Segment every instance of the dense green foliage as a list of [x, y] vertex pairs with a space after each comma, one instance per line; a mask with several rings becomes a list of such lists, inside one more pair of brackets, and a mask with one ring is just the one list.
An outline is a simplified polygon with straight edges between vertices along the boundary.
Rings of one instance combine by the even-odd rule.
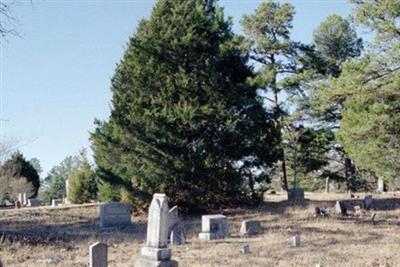
[[72, 170], [68, 177], [69, 181], [69, 191], [68, 200], [72, 203], [76, 204], [80, 204], [87, 203], [96, 198], [96, 178], [95, 174], [87, 160], [86, 159], [79, 167]]
[[[30, 162], [26, 160], [20, 152], [15, 152], [1, 167], [0, 172], [0, 176], [3, 179], [8, 180], [10, 184], [2, 184], [2, 187], [6, 188], [6, 187], [10, 186], [9, 194], [11, 194], [15, 197], [19, 193], [27, 193], [28, 198], [32, 198], [36, 197], [40, 186], [40, 179], [38, 173], [34, 167], [32, 166]], [[27, 187], [32, 191], [14, 192], [15, 188], [12, 187], [13, 183], [13, 180], [18, 180], [20, 179], [24, 179], [24, 181], [28, 182], [31, 186]]]
[[112, 80], [112, 113], [108, 121], [102, 122], [97, 121], [97, 127], [91, 137], [95, 160], [101, 172], [102, 186], [107, 182], [115, 190], [120, 190], [120, 197], [125, 194], [127, 199], [140, 200], [156, 192], [166, 192], [173, 202], [189, 209], [199, 209], [217, 205], [260, 199], [262, 192], [260, 184], [267, 182], [269, 168], [275, 160], [275, 147], [278, 135], [270, 115], [263, 108], [256, 94], [256, 88], [246, 83], [253, 71], [246, 64], [247, 58], [242, 56], [237, 40], [231, 30], [230, 22], [225, 20], [222, 11], [214, 1], [196, 0], [159, 0], [156, 5], [149, 20], [141, 22], [136, 34], [131, 38], [124, 56]]

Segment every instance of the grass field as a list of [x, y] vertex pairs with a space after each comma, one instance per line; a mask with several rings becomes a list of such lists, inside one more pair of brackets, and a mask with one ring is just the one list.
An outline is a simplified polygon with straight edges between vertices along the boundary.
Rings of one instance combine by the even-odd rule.
[[[284, 201], [284, 195], [268, 195], [266, 203], [256, 209], [250, 210], [241, 209], [227, 210], [222, 212], [229, 217], [231, 236], [225, 240], [206, 242], [202, 242], [197, 239], [197, 234], [200, 230], [200, 216], [184, 219], [188, 237], [187, 245], [172, 247], [173, 257], [183, 267], [218, 266], [243, 266], [247, 267], [258, 266], [315, 266], [319, 264], [323, 266], [400, 266], [400, 209], [374, 210], [343, 218], [334, 214], [333, 209], [336, 199], [344, 199], [345, 195], [333, 194], [305, 194], [309, 201], [294, 205]], [[45, 266], [88, 266], [88, 248], [93, 242], [102, 241], [109, 245], [109, 266], [132, 267], [145, 240], [146, 217], [133, 217], [133, 226], [110, 232], [101, 232], [98, 225], [98, 206], [89, 206], [66, 209], [28, 209], [0, 211], [0, 233], [4, 234], [2, 239], [0, 234], [0, 257], [5, 267], [12, 266], [28, 267]], [[239, 236], [240, 221], [251, 218], [262, 220], [263, 235], [250, 238], [243, 238]], [[314, 218], [314, 210], [316, 206], [328, 209], [332, 215], [328, 218]], [[301, 247], [296, 248], [291, 247], [292, 236], [300, 232], [302, 241]], [[240, 246], [249, 242], [251, 254], [246, 255], [240, 254]], [[377, 197], [396, 199], [400, 202], [400, 197], [391, 194]], [[376, 218], [374, 223], [369, 220], [372, 213], [376, 213]]]

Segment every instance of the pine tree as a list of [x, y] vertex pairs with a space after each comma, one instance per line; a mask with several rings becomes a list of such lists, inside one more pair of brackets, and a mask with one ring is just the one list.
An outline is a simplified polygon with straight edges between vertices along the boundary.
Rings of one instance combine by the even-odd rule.
[[201, 209], [223, 204], [259, 199], [261, 195], [257, 190], [260, 184], [268, 180], [268, 169], [275, 160], [276, 132], [270, 114], [265, 112], [257, 96], [255, 88], [247, 84], [248, 78], [252, 76], [252, 69], [246, 65], [247, 59], [240, 51], [237, 39], [232, 32], [230, 21], [225, 19], [222, 10], [214, 1], [196, 0], [158, 0], [150, 18], [141, 22], [135, 35], [131, 38], [124, 56], [112, 80], [112, 110], [110, 118], [104, 122], [97, 121], [97, 126], [91, 137], [95, 161], [103, 173], [102, 182], [114, 185], [132, 193], [133, 197], [143, 198], [157, 192], [166, 192], [173, 202], [189, 209]]

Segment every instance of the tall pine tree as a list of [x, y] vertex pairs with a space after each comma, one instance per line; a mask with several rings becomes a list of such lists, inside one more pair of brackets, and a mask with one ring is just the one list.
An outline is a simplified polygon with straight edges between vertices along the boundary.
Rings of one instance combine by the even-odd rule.
[[235, 203], [260, 199], [263, 182], [268, 181], [269, 168], [276, 159], [275, 148], [278, 134], [270, 115], [263, 109], [254, 87], [248, 85], [247, 81], [252, 75], [252, 69], [246, 65], [247, 59], [240, 51], [238, 42], [231, 30], [231, 22], [225, 19], [222, 11], [213, 0], [158, 0], [150, 18], [141, 22], [135, 35], [131, 38], [124, 56], [112, 80], [112, 110], [110, 118], [104, 122], [97, 121], [97, 126], [91, 137], [94, 155], [102, 180], [103, 188], [109, 188], [105, 184], [131, 192], [135, 199], [141, 199], [156, 192], [166, 192], [173, 202], [189, 209], [200, 209], [228, 203]]

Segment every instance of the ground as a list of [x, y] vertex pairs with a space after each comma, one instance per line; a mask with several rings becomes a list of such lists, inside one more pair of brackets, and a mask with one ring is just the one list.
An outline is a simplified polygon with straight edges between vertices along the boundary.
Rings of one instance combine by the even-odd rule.
[[[184, 220], [188, 236], [188, 244], [172, 247], [173, 258], [178, 261], [181, 267], [242, 266], [250, 267], [257, 266], [317, 266], [374, 266], [400, 266], [400, 205], [396, 207], [389, 207], [384, 210], [374, 210], [343, 218], [334, 214], [334, 205], [336, 200], [346, 198], [342, 194], [305, 194], [311, 200], [293, 205], [284, 200], [284, 195], [267, 195], [265, 203], [256, 209], [243, 209], [227, 210], [222, 213], [228, 216], [232, 235], [225, 240], [206, 242], [199, 241], [197, 237], [201, 222], [200, 216], [191, 217]], [[89, 245], [97, 241], [106, 242], [109, 246], [109, 267], [132, 267], [145, 240], [146, 221], [144, 217], [133, 217], [133, 226], [109, 232], [100, 231], [98, 224], [98, 206], [86, 206], [67, 209], [51, 209], [47, 208], [12, 210], [0, 210], [0, 257], [5, 267], [76, 266], [88, 266]], [[263, 234], [257, 237], [243, 238], [239, 236], [240, 222], [245, 219], [258, 219], [262, 222]], [[329, 218], [314, 218], [314, 211], [317, 206], [328, 210], [331, 214]], [[295, 233], [301, 233], [301, 247], [295, 248], [291, 246], [292, 238]], [[374, 196], [374, 198], [388, 199], [400, 203], [400, 197], [392, 194]], [[249, 243], [251, 253], [245, 256], [239, 252], [243, 243]], [[370, 221], [370, 216], [376, 212], [375, 222]]]

